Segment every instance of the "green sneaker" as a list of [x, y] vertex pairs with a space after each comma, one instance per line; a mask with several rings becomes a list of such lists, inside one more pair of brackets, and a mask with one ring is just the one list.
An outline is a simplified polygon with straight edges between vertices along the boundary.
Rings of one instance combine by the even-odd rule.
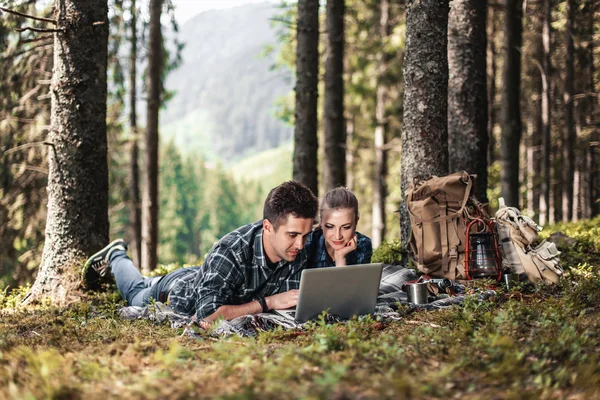
[[112, 275], [109, 270], [109, 260], [112, 253], [118, 250], [127, 251], [127, 243], [122, 239], [120, 238], [115, 240], [89, 258], [84, 265], [82, 271], [82, 276], [84, 280], [89, 287], [95, 286], [95, 284], [102, 280], [106, 281], [107, 280], [112, 281]]

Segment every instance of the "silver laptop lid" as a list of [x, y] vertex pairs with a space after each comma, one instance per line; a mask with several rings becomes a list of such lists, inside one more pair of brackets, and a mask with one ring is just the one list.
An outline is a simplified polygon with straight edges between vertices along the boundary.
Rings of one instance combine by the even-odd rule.
[[303, 322], [316, 317], [326, 310], [331, 314], [347, 318], [357, 315], [369, 314], [374, 312], [383, 268], [383, 264], [377, 263], [375, 264], [363, 264], [348, 266], [309, 269], [302, 271], [299, 293], [298, 304], [296, 308], [296, 321]]

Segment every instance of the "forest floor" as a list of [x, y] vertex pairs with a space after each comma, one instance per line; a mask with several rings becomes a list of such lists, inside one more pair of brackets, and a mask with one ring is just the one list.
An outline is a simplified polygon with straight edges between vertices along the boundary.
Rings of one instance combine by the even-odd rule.
[[277, 330], [260, 334], [254, 338], [233, 337], [217, 339], [207, 334], [198, 339], [180, 337], [182, 331], [145, 320], [121, 320], [115, 312], [123, 304], [115, 293], [88, 295], [69, 308], [20, 309], [16, 306], [24, 290], [0, 296], [0, 399], [105, 399], [110, 398], [155, 399], [220, 397], [234, 399], [255, 398], [454, 398], [562, 398], [585, 399], [600, 398], [600, 218], [593, 221], [552, 227], [575, 240], [561, 247], [567, 272], [559, 285], [551, 287], [499, 289], [496, 296], [484, 302], [467, 300], [463, 306], [439, 311], [409, 313], [399, 322], [382, 322], [368, 317], [341, 324], [316, 323], [304, 331]]

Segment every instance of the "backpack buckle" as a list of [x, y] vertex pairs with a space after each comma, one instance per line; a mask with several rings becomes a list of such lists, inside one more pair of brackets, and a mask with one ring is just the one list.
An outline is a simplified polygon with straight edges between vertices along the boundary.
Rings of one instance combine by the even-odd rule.
[[456, 247], [454, 247], [449, 249], [449, 257], [454, 260], [458, 259], [458, 252]]

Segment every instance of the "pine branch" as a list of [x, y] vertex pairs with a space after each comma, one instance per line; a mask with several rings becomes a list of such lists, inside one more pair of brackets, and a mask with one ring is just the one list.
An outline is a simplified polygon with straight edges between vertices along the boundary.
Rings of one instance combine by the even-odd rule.
[[51, 35], [45, 35], [40, 37], [24, 40], [20, 41], [20, 44], [28, 44], [44, 40], [49, 39], [53, 39], [53, 36]]
[[53, 19], [38, 17], [11, 10], [0, 6], [0, 10], [4, 12], [20, 16], [22, 17], [44, 22], [53, 23], [51, 24], [57, 25], [57, 21]]
[[35, 142], [24, 144], [7, 150], [2, 154], [6, 155], [11, 154], [20, 150], [41, 145], [48, 145], [54, 147], [54, 144], [50, 142], [44, 141], [42, 142]]
[[24, 28], [15, 28], [16, 31], [20, 32], [29, 31], [45, 33], [65, 32], [66, 30], [65, 28], [47, 29], [30, 27], [26, 27]]
[[47, 43], [43, 43], [26, 49], [12, 54], [2, 55], [4, 56], [4, 60], [7, 61], [20, 56], [28, 53], [34, 50], [54, 45], [52, 44], [54, 43], [51, 42]]

